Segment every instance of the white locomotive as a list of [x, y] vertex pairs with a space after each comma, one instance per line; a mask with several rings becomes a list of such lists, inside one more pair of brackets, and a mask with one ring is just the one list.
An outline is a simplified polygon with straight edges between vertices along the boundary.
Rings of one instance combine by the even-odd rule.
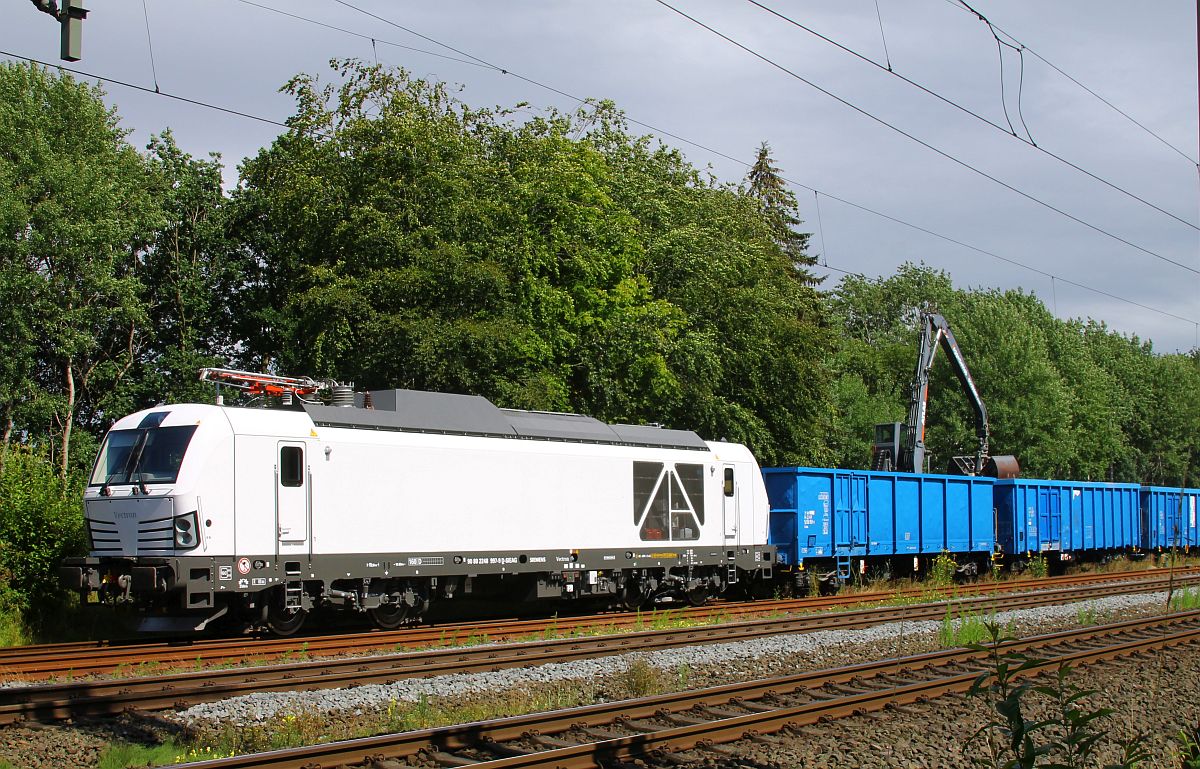
[[301, 398], [320, 383], [224, 370], [206, 370], [201, 377], [281, 399], [271, 408], [188, 404], [155, 407], [117, 420], [103, 442], [84, 500], [91, 554], [64, 564], [61, 578], [71, 587], [137, 603], [146, 609], [143, 630], [199, 630], [220, 616], [287, 634], [297, 631], [312, 608], [331, 605], [370, 613], [376, 623], [389, 628], [422, 614], [432, 601], [462, 595], [530, 598], [603, 598], [630, 608], [658, 600], [704, 601], [733, 582], [770, 576], [774, 550], [767, 545], [768, 500], [756, 460], [742, 445], [703, 441], [695, 433], [649, 426], [609, 425], [581, 415], [500, 409], [482, 397], [399, 390], [356, 393], [337, 387], [333, 406]]

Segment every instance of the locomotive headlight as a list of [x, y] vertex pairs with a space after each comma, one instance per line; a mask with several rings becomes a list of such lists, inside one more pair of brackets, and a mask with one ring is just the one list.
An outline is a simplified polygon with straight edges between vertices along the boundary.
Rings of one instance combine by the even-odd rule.
[[199, 542], [197, 512], [175, 518], [174, 524], [174, 540], [177, 548], [188, 549], [195, 548]]

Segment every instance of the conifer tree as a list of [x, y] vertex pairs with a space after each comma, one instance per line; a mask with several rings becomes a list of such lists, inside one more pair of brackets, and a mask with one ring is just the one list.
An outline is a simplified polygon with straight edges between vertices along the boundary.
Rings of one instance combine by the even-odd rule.
[[796, 229], [801, 223], [796, 197], [787, 186], [775, 161], [771, 156], [771, 147], [765, 140], [758, 149], [755, 163], [748, 173], [749, 195], [758, 201], [776, 242], [795, 266], [799, 278], [807, 285], [818, 285], [822, 280], [813, 276], [806, 268], [816, 264], [816, 258], [806, 253], [810, 234], [801, 232]]

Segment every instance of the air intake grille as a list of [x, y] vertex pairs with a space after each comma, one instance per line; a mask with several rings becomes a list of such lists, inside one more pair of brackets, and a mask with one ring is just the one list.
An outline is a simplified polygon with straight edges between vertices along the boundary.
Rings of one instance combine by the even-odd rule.
[[93, 551], [103, 554], [119, 554], [122, 549], [117, 523], [94, 520], [90, 518], [87, 521], [91, 538]]
[[169, 555], [174, 553], [174, 505], [171, 497], [115, 497], [87, 500], [86, 520], [92, 541], [92, 551], [97, 555], [135, 556], [140, 555]]
[[153, 552], [171, 551], [174, 547], [173, 538], [173, 521], [171, 517], [137, 521], [137, 550], [138, 554]]

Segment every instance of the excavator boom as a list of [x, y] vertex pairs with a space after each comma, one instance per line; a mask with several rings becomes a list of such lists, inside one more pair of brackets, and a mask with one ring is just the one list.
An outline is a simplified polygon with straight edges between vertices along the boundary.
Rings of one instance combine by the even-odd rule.
[[906, 422], [877, 425], [873, 461], [874, 469], [892, 469], [903, 472], [923, 472], [926, 464], [925, 432], [927, 423], [930, 374], [939, 348], [943, 348], [962, 389], [975, 412], [975, 426], [978, 443], [974, 457], [955, 457], [957, 471], [973, 475], [988, 474], [1000, 477], [1015, 477], [1019, 470], [1015, 458], [1010, 456], [989, 457], [989, 430], [987, 410], [955, 337], [944, 317], [936, 313], [924, 313], [923, 317], [917, 365], [910, 393], [910, 403]]

